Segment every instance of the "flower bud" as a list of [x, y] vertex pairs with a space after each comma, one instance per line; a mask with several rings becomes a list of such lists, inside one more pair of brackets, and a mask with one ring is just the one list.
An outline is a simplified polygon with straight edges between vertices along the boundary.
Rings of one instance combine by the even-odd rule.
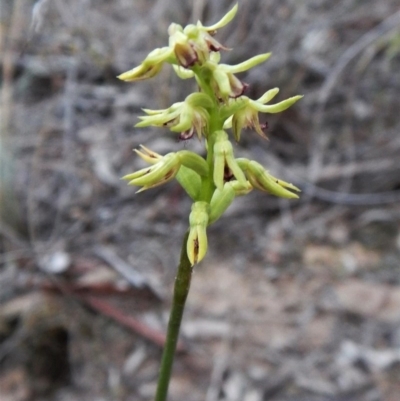
[[184, 150], [177, 152], [177, 155], [181, 164], [186, 167], [194, 171], [201, 176], [207, 176], [209, 171], [208, 165], [205, 159], [197, 154], [193, 152], [187, 150]]
[[142, 109], [149, 115], [139, 117], [141, 121], [135, 125], [136, 127], [157, 126], [165, 126], [170, 127], [171, 131], [185, 133], [197, 131], [196, 132], [199, 138], [206, 132], [209, 122], [209, 114], [206, 108], [211, 108], [213, 104], [209, 96], [203, 93], [195, 93], [188, 96], [184, 102], [180, 102], [173, 104], [170, 108], [162, 110], [156, 110]]
[[230, 184], [230, 182], [226, 182], [221, 190], [216, 188], [211, 199], [210, 203], [210, 207], [209, 224], [211, 224], [219, 219], [233, 201], [236, 195], [234, 190]]
[[200, 193], [201, 187], [201, 178], [199, 174], [189, 168], [182, 165], [179, 170], [175, 178], [192, 200], [197, 201]]
[[244, 195], [248, 193], [253, 189], [250, 183], [246, 182], [245, 187], [236, 180], [225, 183], [223, 189], [221, 190], [217, 188], [215, 190], [210, 203], [209, 225], [213, 223], [219, 219], [227, 209], [233, 201], [236, 196]]
[[192, 266], [197, 263], [201, 261], [204, 257], [207, 251], [208, 243], [206, 229], [208, 224], [209, 216], [209, 204], [206, 202], [200, 201], [193, 204], [189, 218], [189, 222], [190, 228], [188, 240], [187, 245], [187, 254], [190, 262]]
[[219, 64], [212, 72], [214, 90], [218, 98], [225, 100], [229, 97], [232, 98], [236, 98], [242, 95], [248, 86], [242, 82], [233, 74], [224, 70]]

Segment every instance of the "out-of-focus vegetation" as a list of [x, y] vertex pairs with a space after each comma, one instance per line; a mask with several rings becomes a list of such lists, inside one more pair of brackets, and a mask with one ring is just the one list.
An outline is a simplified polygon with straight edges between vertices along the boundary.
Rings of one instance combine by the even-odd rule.
[[[400, 136], [400, 12], [397, 0], [295, 0], [271, 1], [239, 1], [240, 12], [232, 25], [218, 33], [218, 41], [236, 50], [222, 55], [229, 64], [242, 61], [254, 54], [273, 52], [269, 62], [240, 77], [250, 85], [247, 96], [255, 98], [274, 86], [282, 88], [279, 101], [294, 93], [305, 94], [303, 100], [287, 112], [268, 118], [269, 143], [252, 132], [245, 132], [235, 150], [239, 158], [251, 154], [274, 174], [302, 188], [302, 200], [292, 204], [256, 194], [237, 200], [229, 210], [229, 231], [221, 219], [210, 231], [210, 239], [225, 257], [223, 264], [208, 256], [213, 269], [196, 271], [184, 335], [188, 354], [177, 359], [177, 380], [172, 386], [172, 400], [256, 400], [324, 401], [333, 399], [383, 401], [397, 401], [398, 389], [399, 306]], [[142, 166], [131, 150], [142, 143], [160, 153], [182, 149], [201, 149], [197, 139], [180, 143], [167, 129], [162, 139], [156, 131], [133, 128], [142, 107], [163, 108], [186, 97], [194, 82], [179, 83], [167, 65], [155, 81], [129, 85], [120, 83], [115, 76], [139, 63], [150, 50], [164, 45], [165, 31], [172, 21], [183, 24], [199, 19], [211, 25], [233, 5], [228, 1], [211, 1], [43, 0], [39, 1], [5, 0], [0, 3], [1, 138], [0, 307], [0, 392], [10, 401], [34, 399], [150, 399], [157, 372], [158, 347], [142, 340], [143, 331], [132, 335], [104, 316], [117, 316], [103, 305], [106, 301], [152, 328], [162, 331], [164, 322], [159, 309], [167, 303], [179, 246], [191, 201], [173, 184], [136, 195], [119, 180], [122, 175]], [[63, 361], [54, 375], [45, 367]], [[202, 285], [214, 285], [208, 294], [202, 294]], [[121, 273], [128, 291], [121, 294]], [[238, 356], [229, 361], [230, 349]]]

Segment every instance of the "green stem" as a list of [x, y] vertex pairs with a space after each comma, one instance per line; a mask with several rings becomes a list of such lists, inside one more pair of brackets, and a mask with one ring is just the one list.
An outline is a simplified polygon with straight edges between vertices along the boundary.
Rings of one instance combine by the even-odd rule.
[[155, 401], [165, 401], [167, 398], [168, 390], [173, 362], [178, 339], [183, 314], [186, 301], [190, 286], [192, 271], [193, 269], [188, 258], [186, 248], [189, 232], [184, 235], [179, 265], [174, 288], [173, 302], [168, 325], [166, 341], [162, 357], [160, 371], [155, 399]]

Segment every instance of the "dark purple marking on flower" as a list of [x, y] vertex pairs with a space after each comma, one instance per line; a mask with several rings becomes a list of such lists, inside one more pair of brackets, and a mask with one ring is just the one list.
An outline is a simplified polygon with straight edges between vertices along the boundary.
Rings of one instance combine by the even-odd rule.
[[260, 124], [260, 126], [261, 130], [266, 131], [269, 127], [269, 126], [268, 122], [264, 122], [266, 123]]
[[241, 85], [240, 87], [238, 86], [232, 88], [233, 90], [232, 94], [228, 97], [235, 99], [241, 96], [245, 93], [249, 86], [249, 84], [245, 83], [240, 81]]
[[214, 38], [213, 36], [215, 35], [216, 31], [214, 31], [211, 33], [205, 34], [204, 39], [210, 51], [218, 52], [221, 50], [222, 50], [228, 51], [232, 49], [223, 45], [215, 39]]
[[192, 128], [188, 130], [180, 133], [178, 137], [178, 140], [181, 141], [185, 141], [189, 140], [194, 136], [195, 132], [193, 128]]
[[198, 60], [198, 56], [197, 52], [193, 43], [189, 43], [188, 45], [176, 45], [175, 48], [175, 55], [179, 63], [182, 67], [187, 68], [194, 65]]
[[196, 50], [195, 45], [193, 43], [189, 43], [189, 44], [195, 55], [195, 56], [187, 60], [187, 65], [183, 65], [184, 68], [187, 68], [193, 66], [199, 59], [198, 54]]
[[246, 92], [250, 85], [248, 83], [242, 82], [243, 87], [242, 92], [240, 96], [244, 94]]
[[174, 125], [178, 122], [178, 118], [173, 118], [175, 119], [172, 119], [164, 123], [163, 122], [163, 126], [168, 127], [170, 127]]
[[167, 172], [163, 179], [166, 181], [168, 181], [171, 177], [175, 175], [175, 171], [174, 170], [170, 170], [172, 171]]
[[221, 50], [221, 47], [217, 47], [211, 44], [209, 44], [209, 50], [215, 52], [217, 52]]
[[228, 182], [234, 179], [234, 176], [230, 168], [226, 165], [224, 169], [224, 182]]
[[198, 238], [196, 238], [193, 240], [194, 250], [195, 262], [197, 262], [199, 250], [199, 243]]

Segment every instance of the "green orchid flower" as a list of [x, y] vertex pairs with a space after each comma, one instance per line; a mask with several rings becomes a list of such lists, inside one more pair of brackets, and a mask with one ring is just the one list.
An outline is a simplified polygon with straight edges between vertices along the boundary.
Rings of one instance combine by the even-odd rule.
[[190, 139], [196, 131], [199, 140], [203, 135], [206, 136], [207, 129], [209, 122], [209, 114], [208, 109], [212, 107], [212, 102], [208, 95], [201, 93], [195, 93], [188, 96], [184, 102], [180, 102], [173, 104], [170, 108], [162, 110], [156, 110], [142, 109], [149, 115], [140, 117], [138, 118], [142, 121], [135, 125], [136, 127], [159, 126], [159, 127], [164, 126], [169, 127], [173, 132], [181, 132], [180, 139]]
[[241, 169], [243, 170], [248, 180], [252, 187], [279, 197], [291, 199], [297, 199], [298, 195], [293, 192], [298, 192], [301, 190], [289, 182], [288, 183], [273, 176], [260, 164], [258, 162], [249, 160], [244, 158], [241, 158], [236, 160]]
[[152, 164], [152, 166], [124, 176], [122, 179], [127, 180], [129, 185], [142, 186], [139, 192], [161, 185], [170, 181], [175, 178], [182, 166], [193, 171], [200, 176], [208, 176], [208, 166], [205, 160], [200, 156], [193, 152], [185, 150], [177, 152], [172, 152], [162, 157], [156, 153], [142, 146], [143, 151], [136, 150], [136, 153], [144, 160]]
[[245, 96], [240, 97], [240, 104], [232, 106], [236, 106], [236, 110], [231, 117], [226, 120], [224, 124], [224, 129], [232, 128], [233, 134], [236, 141], [240, 142], [241, 132], [243, 128], [252, 128], [263, 138], [267, 139], [267, 137], [263, 130], [264, 127], [260, 124], [258, 113], [278, 113], [287, 109], [303, 97], [299, 95], [292, 97], [273, 105], [264, 105], [271, 100], [278, 94], [279, 90], [277, 87], [268, 91], [256, 101], [252, 100]]

